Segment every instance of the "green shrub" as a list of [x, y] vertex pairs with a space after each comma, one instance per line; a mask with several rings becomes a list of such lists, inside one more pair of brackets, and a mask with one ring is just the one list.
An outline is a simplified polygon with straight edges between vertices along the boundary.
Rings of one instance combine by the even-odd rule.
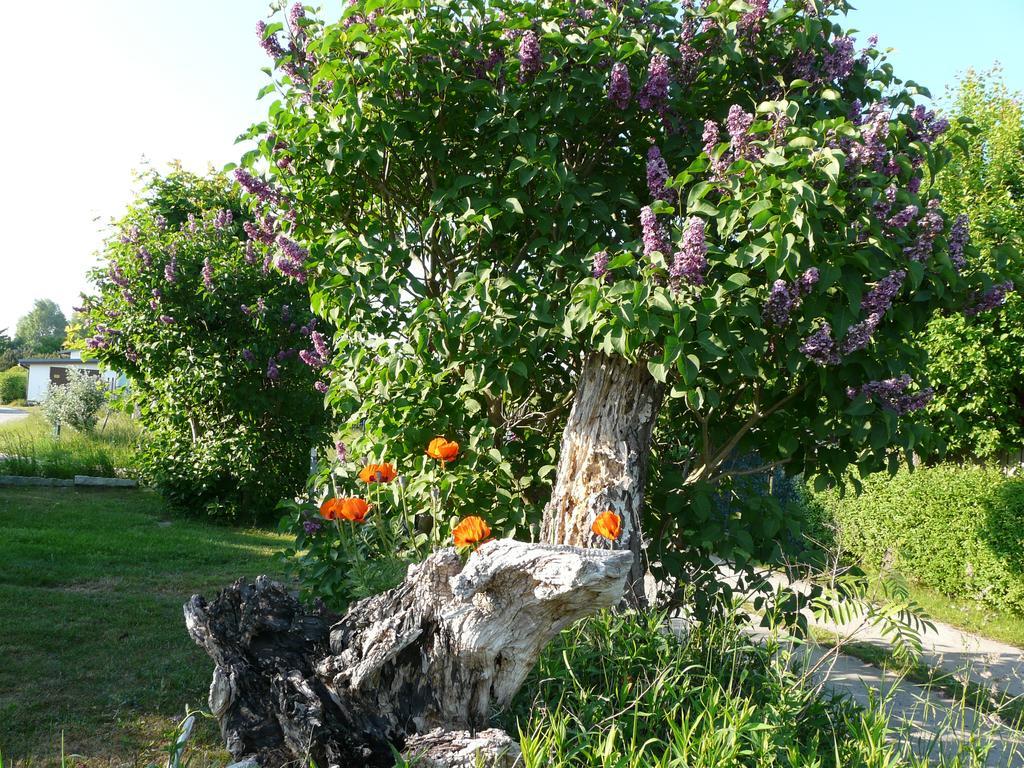
[[72, 371], [66, 384], [50, 387], [41, 407], [49, 423], [59, 426], [69, 426], [81, 432], [91, 432], [95, 426], [99, 411], [106, 400], [106, 391], [103, 383], [98, 377], [89, 375], [83, 372]]
[[810, 495], [810, 514], [816, 522], [816, 535], [852, 554], [874, 569], [893, 569], [908, 578], [950, 596], [978, 600], [1004, 610], [1024, 613], [1024, 478], [1006, 478], [998, 468], [946, 464], [910, 472], [904, 469], [892, 478], [881, 473], [865, 479], [862, 494], [832, 490]]
[[18, 367], [13, 367], [5, 371], [0, 372], [0, 403], [7, 404], [16, 401], [22, 401], [26, 399], [27, 395], [27, 386], [28, 372], [24, 368]]
[[304, 489], [309, 470], [311, 449], [326, 442], [328, 417], [323, 406], [320, 351], [327, 355], [326, 343], [310, 316], [308, 291], [302, 283], [284, 281], [275, 268], [268, 219], [252, 217], [237, 188], [221, 176], [202, 178], [176, 168], [166, 175], [148, 174], [142, 193], [132, 202], [115, 235], [103, 246], [103, 264], [90, 274], [94, 291], [84, 299], [78, 341], [111, 368], [123, 372], [130, 382], [127, 399], [148, 435], [139, 463], [146, 478], [178, 509], [228, 520], [273, 520], [278, 501]]

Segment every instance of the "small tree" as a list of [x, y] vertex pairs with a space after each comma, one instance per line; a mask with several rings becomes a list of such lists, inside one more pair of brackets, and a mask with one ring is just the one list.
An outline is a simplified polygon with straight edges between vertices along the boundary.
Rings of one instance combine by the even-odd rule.
[[19, 320], [16, 326], [16, 339], [18, 344], [26, 349], [32, 354], [44, 354], [58, 351], [62, 347], [65, 337], [66, 319], [61, 309], [54, 301], [47, 299], [39, 299], [35, 301], [33, 309]]
[[106, 389], [100, 377], [81, 371], [71, 370], [66, 384], [50, 386], [42, 405], [44, 414], [49, 422], [58, 427], [69, 426], [81, 432], [90, 432], [94, 429], [100, 409], [106, 400]]
[[337, 24], [321, 25], [296, 6], [285, 23], [262, 26], [259, 34], [280, 75], [269, 120], [252, 132], [275, 183], [250, 179], [250, 187], [310, 251], [298, 268], [310, 277], [314, 308], [338, 327], [329, 401], [346, 416], [362, 450], [409, 460], [420, 452], [425, 432], [460, 438], [471, 450], [448, 487], [461, 487], [461, 503], [515, 526], [543, 507], [540, 535], [550, 541], [591, 546], [596, 516], [612, 509], [623, 521], [616, 543], [636, 553], [631, 592], [637, 602], [647, 562], [659, 573], [682, 574], [684, 557], [719, 552], [742, 564], [771, 555], [787, 537], [788, 519], [770, 497], [753, 501], [737, 516], [714, 505], [736, 477], [782, 468], [828, 481], [900, 463], [927, 435], [912, 413], [929, 400], [923, 353], [911, 341], [935, 313], [991, 302], [993, 283], [969, 246], [949, 236], [952, 219], [936, 192], [921, 193], [921, 180], [946, 165], [951, 152], [935, 143], [948, 124], [916, 101], [926, 90], [899, 79], [872, 42], [862, 52], [831, 16], [846, 9], [846, 2], [689, 2], [415, 2], [353, 2]]
[[[952, 457], [989, 459], [1024, 448], [1024, 300], [1020, 293], [1007, 288], [998, 298], [1006, 303], [988, 308], [993, 311], [950, 314], [933, 319], [924, 338], [930, 358], [929, 373], [937, 394], [927, 410], [928, 420]], [[944, 141], [965, 147], [937, 177], [933, 184], [951, 210], [964, 212], [957, 226], [960, 238], [970, 238], [980, 250], [980, 263], [993, 270], [1009, 269], [1019, 275], [1024, 268], [1017, 245], [1024, 230], [1024, 113], [1021, 94], [1008, 92], [997, 71], [987, 74], [968, 72], [953, 94], [949, 108], [956, 121]]]
[[91, 274], [95, 292], [85, 299], [80, 325], [94, 334], [82, 342], [94, 356], [130, 377], [129, 397], [146, 429], [144, 471], [167, 498], [184, 509], [239, 519], [269, 518], [281, 498], [295, 495], [305, 485], [311, 448], [325, 439], [326, 417], [317, 385], [318, 372], [300, 361], [319, 341], [304, 285], [285, 281], [272, 264], [269, 245], [246, 236], [250, 230], [263, 236], [265, 223], [252, 217], [236, 188], [221, 177], [201, 178], [177, 169], [166, 175], [149, 174], [143, 193], [130, 208], [104, 249], [105, 264]]

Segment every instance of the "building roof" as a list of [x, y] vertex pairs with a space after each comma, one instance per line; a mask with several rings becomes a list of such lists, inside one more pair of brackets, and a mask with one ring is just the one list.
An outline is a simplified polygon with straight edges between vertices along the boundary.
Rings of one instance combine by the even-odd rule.
[[71, 364], [78, 365], [99, 363], [95, 360], [86, 360], [63, 357], [57, 357], [53, 358], [27, 358], [18, 360], [18, 364], [25, 367], [32, 364]]

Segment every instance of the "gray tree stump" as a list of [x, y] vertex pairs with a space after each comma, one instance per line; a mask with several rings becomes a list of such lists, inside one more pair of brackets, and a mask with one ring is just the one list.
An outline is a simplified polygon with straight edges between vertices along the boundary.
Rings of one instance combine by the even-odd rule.
[[632, 561], [632, 553], [500, 540], [484, 544], [463, 563], [454, 549], [440, 550], [410, 569], [404, 582], [393, 590], [355, 603], [340, 620], [322, 608], [304, 608], [282, 585], [260, 576], [253, 585], [239, 580], [210, 603], [196, 594], [184, 607], [189, 634], [216, 661], [209, 701], [234, 760], [255, 758], [264, 768], [313, 759], [318, 766], [391, 766], [397, 749], [427, 768], [485, 765], [501, 768], [511, 766], [519, 746], [500, 729], [483, 730], [494, 712], [508, 706], [547, 643], [571, 622], [619, 602]]

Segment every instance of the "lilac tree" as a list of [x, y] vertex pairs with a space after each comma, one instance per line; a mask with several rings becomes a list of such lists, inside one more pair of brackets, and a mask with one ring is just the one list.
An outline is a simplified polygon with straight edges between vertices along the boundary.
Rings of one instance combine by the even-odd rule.
[[925, 89], [897, 78], [872, 39], [861, 50], [837, 22], [847, 4], [823, 0], [662, 2], [428, 2], [356, 0], [335, 24], [323, 24], [294, 8], [286, 22], [261, 25], [258, 35], [276, 65], [270, 117], [251, 131], [260, 147], [245, 159], [271, 177], [259, 190], [284, 235], [307, 250], [292, 255], [296, 277], [308, 281], [315, 310], [336, 328], [331, 359], [322, 370], [330, 379], [329, 403], [348, 419], [355, 449], [408, 461], [430, 435], [445, 434], [468, 446], [467, 459], [442, 481], [460, 489], [462, 503], [507, 529], [539, 519], [542, 538], [592, 545], [595, 516], [612, 509], [623, 521], [618, 542], [637, 554], [632, 596], [647, 565], [662, 573], [681, 573], [686, 559], [717, 551], [741, 563], [768, 556], [792, 533], [785, 510], [769, 497], [723, 508], [737, 477], [782, 471], [818, 477], [822, 483], [896, 464], [925, 438], [914, 413], [931, 395], [914, 335], [940, 310], [958, 311], [973, 291], [983, 293], [1002, 278], [983, 274], [971, 246], [949, 248], [955, 214], [920, 183], [950, 161], [950, 149], [936, 145], [948, 124], [917, 102]]
[[326, 417], [316, 385], [324, 386], [318, 372], [298, 359], [320, 339], [304, 286], [290, 278], [285, 238], [269, 238], [266, 218], [254, 218], [240, 188], [222, 177], [202, 178], [176, 169], [165, 176], [150, 174], [141, 195], [131, 206], [104, 248], [102, 265], [92, 273], [93, 292], [84, 298], [83, 325], [90, 335], [82, 340], [89, 353], [130, 378], [129, 403], [137, 408], [146, 433], [143, 463], [146, 474], [172, 502], [189, 510], [240, 520], [269, 519], [281, 497], [292, 496], [305, 486], [311, 448], [326, 440]]

